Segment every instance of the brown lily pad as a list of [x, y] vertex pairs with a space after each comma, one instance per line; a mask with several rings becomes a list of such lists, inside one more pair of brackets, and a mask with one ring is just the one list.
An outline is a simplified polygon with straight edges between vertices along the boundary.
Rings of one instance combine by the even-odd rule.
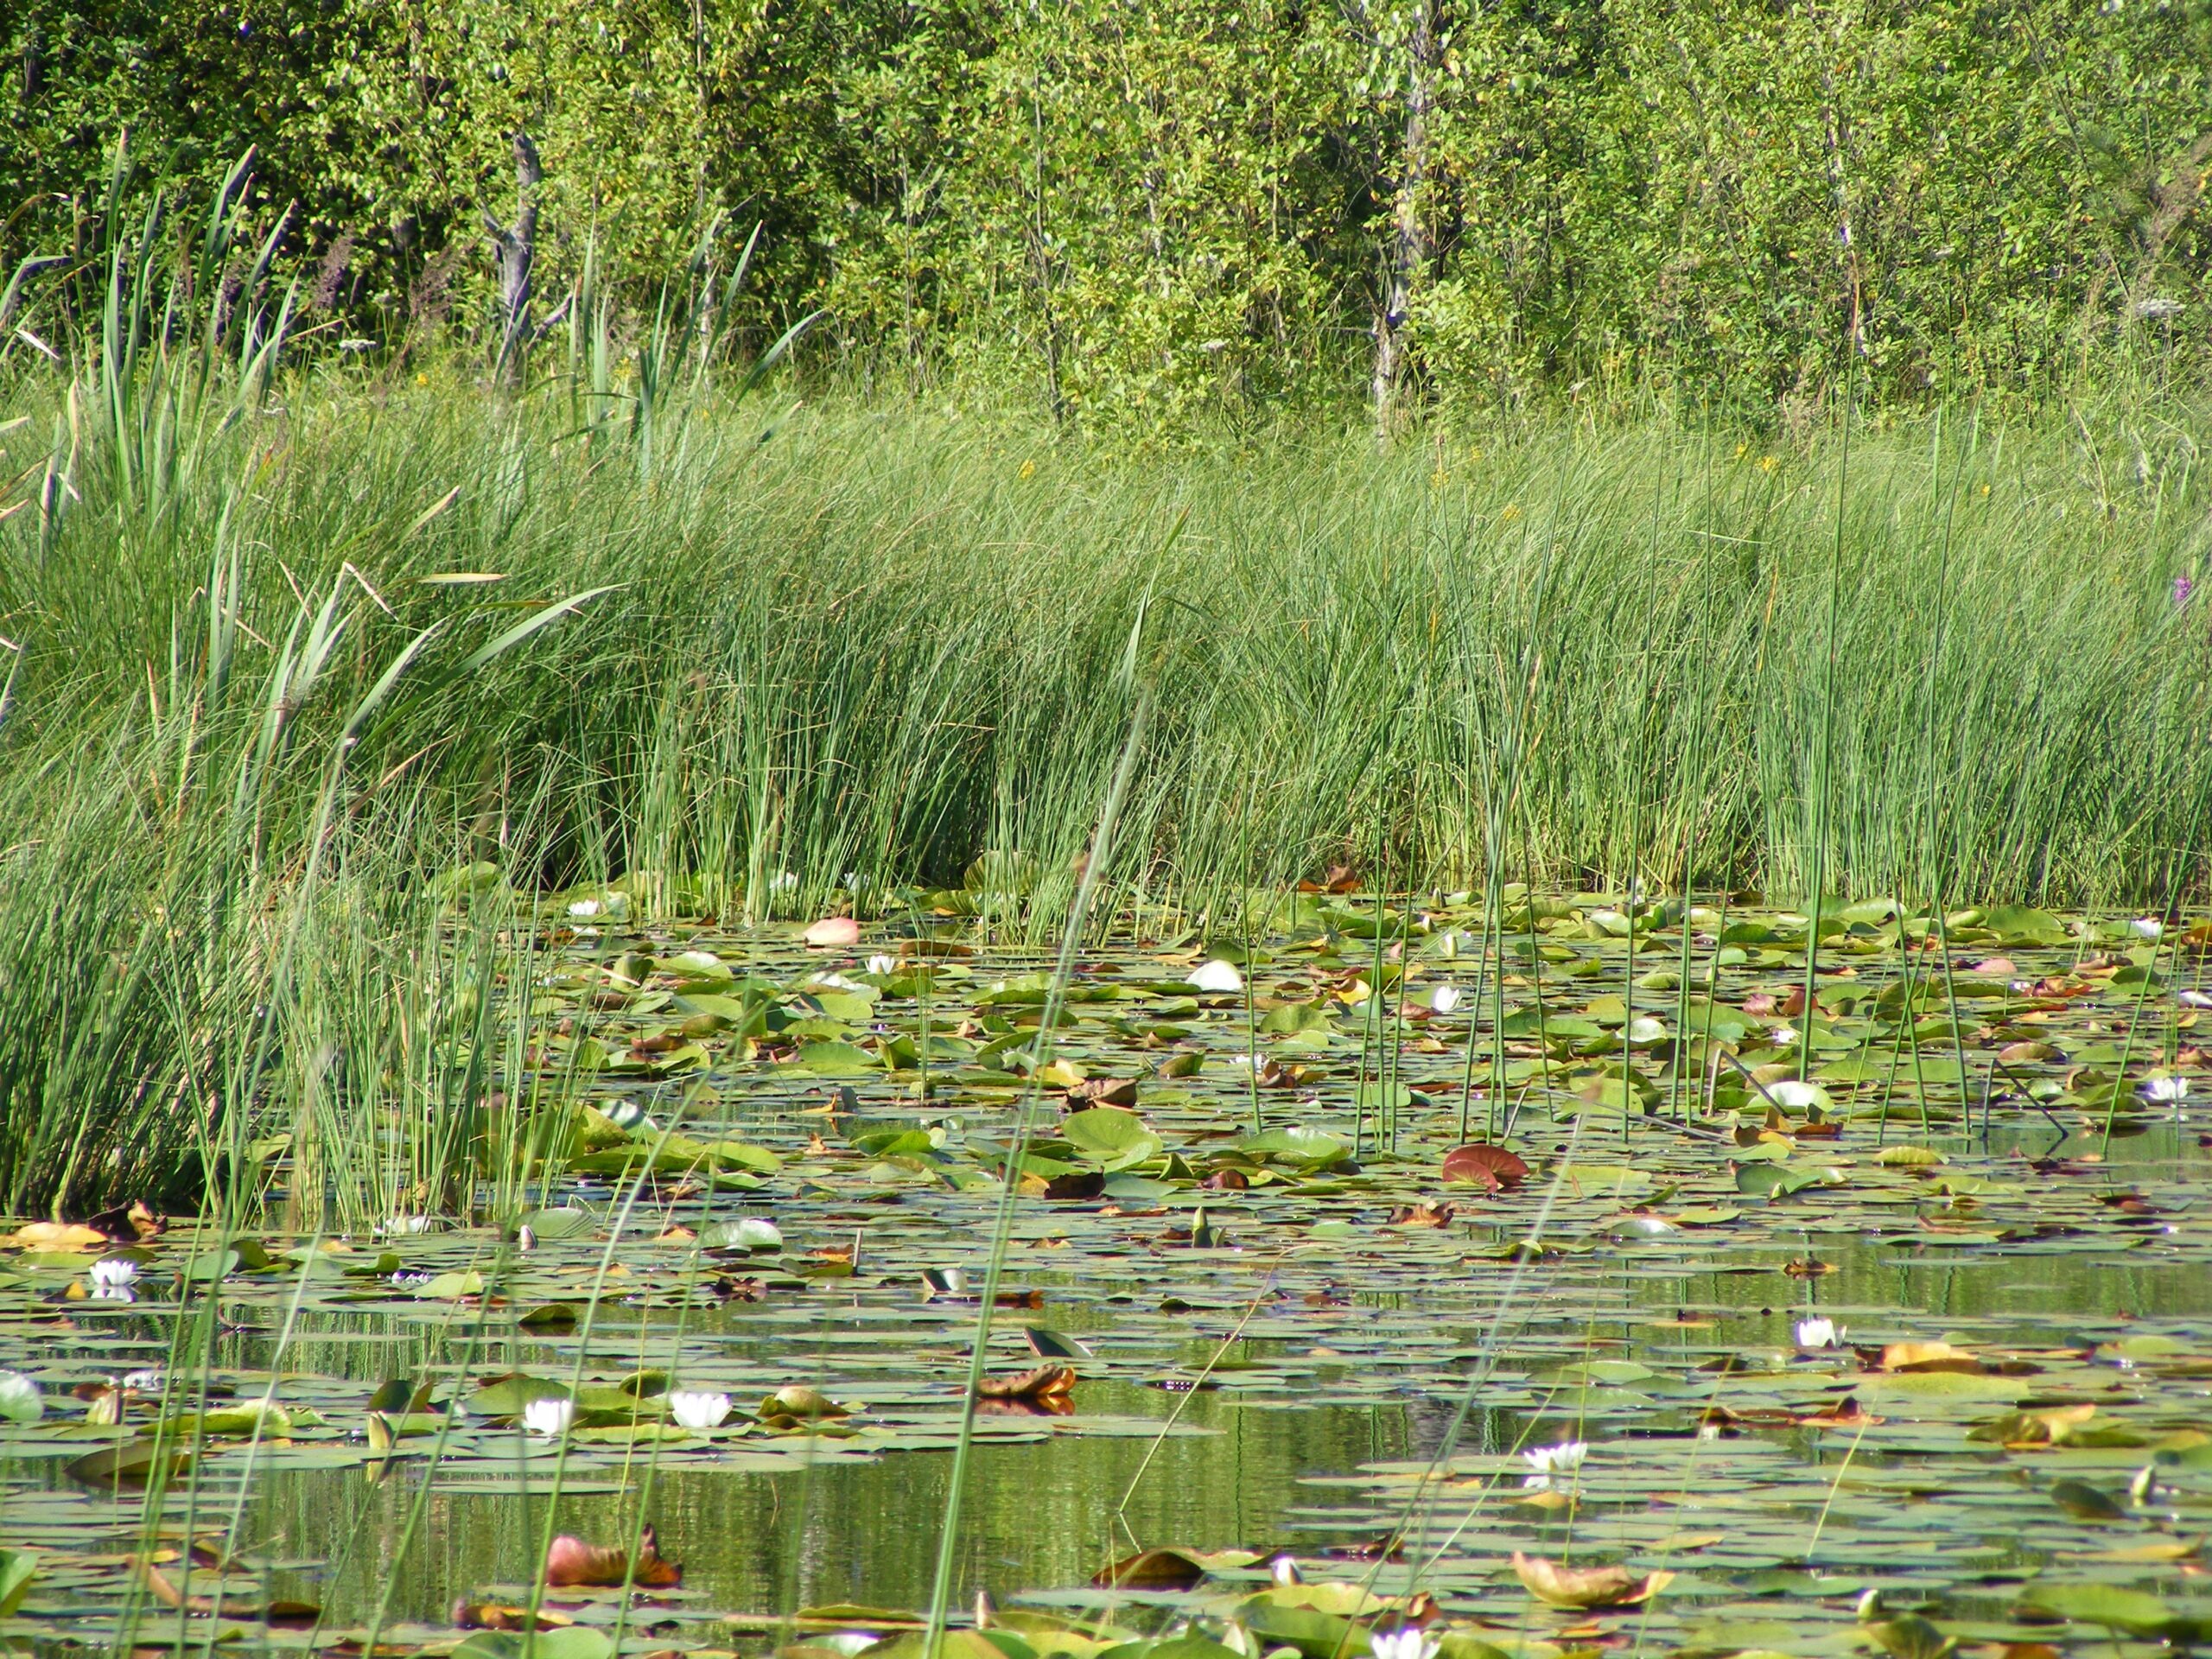
[[1578, 1611], [1637, 1605], [1648, 1599], [1672, 1580], [1674, 1573], [1663, 1571], [1639, 1576], [1618, 1566], [1585, 1568], [1567, 1567], [1549, 1559], [1531, 1557], [1516, 1550], [1511, 1561], [1516, 1576], [1531, 1594], [1552, 1606]]
[[655, 1529], [648, 1524], [639, 1533], [634, 1565], [627, 1549], [621, 1546], [593, 1546], [573, 1535], [564, 1535], [554, 1538], [546, 1558], [546, 1584], [555, 1587], [586, 1586], [613, 1587], [627, 1584], [652, 1588], [671, 1587], [681, 1583], [681, 1569], [658, 1555]]

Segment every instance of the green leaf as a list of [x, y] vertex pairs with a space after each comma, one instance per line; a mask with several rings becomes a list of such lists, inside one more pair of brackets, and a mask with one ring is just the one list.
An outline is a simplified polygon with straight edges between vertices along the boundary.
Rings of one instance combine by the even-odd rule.
[[1290, 1127], [1248, 1136], [1236, 1143], [1238, 1150], [1250, 1156], [1312, 1168], [1320, 1168], [1345, 1159], [1351, 1154], [1348, 1145], [1321, 1131], [1304, 1127]]
[[21, 1608], [36, 1572], [38, 1557], [35, 1552], [25, 1549], [0, 1548], [0, 1617], [12, 1616]]
[[883, 1069], [878, 1057], [850, 1043], [818, 1040], [801, 1043], [790, 1065], [813, 1076], [828, 1078], [859, 1077], [880, 1074]]
[[614, 1650], [613, 1639], [606, 1632], [589, 1625], [569, 1625], [531, 1632], [480, 1630], [469, 1635], [452, 1650], [454, 1659], [610, 1659]]
[[2024, 1608], [2031, 1613], [2101, 1624], [2142, 1637], [2186, 1642], [2200, 1640], [2212, 1631], [2212, 1619], [2201, 1609], [2176, 1607], [2151, 1594], [2102, 1584], [2033, 1585], [2024, 1598]]
[[2008, 946], [2028, 945], [2052, 946], [2066, 944], [2070, 935], [2058, 918], [2042, 910], [2021, 906], [2002, 905], [1991, 908], [1983, 917], [1981, 925], [1996, 934], [2000, 943]]
[[1160, 1154], [1164, 1144], [1136, 1113], [1116, 1107], [1095, 1107], [1071, 1114], [1060, 1125], [1060, 1135], [1076, 1147], [1101, 1158], [1109, 1171], [1123, 1169]]
[[744, 1217], [708, 1224], [698, 1235], [699, 1248], [704, 1250], [726, 1250], [739, 1249], [753, 1252], [774, 1252], [782, 1250], [785, 1243], [779, 1229], [771, 1221], [760, 1217]]

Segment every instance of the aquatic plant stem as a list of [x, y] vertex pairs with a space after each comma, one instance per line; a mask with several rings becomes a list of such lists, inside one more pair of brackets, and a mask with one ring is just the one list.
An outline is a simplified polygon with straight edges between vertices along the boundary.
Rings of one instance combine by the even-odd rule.
[[1825, 890], [1828, 878], [1827, 859], [1832, 807], [1834, 737], [1838, 710], [1836, 702], [1837, 632], [1847, 533], [1849, 471], [1857, 359], [1847, 338], [1834, 517], [1824, 629], [1819, 750], [1811, 836], [1802, 1022], [1798, 1047], [1798, 1078], [1804, 1082], [1809, 1072], [1814, 1025], [1819, 1014], [1816, 975]]

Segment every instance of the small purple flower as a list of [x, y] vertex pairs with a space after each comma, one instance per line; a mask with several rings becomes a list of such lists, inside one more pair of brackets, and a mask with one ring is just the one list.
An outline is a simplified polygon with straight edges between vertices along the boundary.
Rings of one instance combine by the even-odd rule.
[[2175, 575], [2172, 582], [2172, 604], [2177, 609], [2189, 604], [2193, 590], [2194, 585], [2192, 578], [2186, 574]]

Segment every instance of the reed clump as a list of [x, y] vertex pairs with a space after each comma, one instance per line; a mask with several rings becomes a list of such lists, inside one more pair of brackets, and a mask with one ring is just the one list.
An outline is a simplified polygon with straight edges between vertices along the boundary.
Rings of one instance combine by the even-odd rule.
[[[1549, 417], [1377, 449], [1363, 432], [1292, 433], [1153, 456], [1091, 448], [989, 411], [723, 391], [702, 376], [640, 426], [551, 380], [503, 399], [450, 364], [396, 384], [337, 364], [282, 371], [251, 331], [189, 349], [147, 321], [139, 346], [9, 383], [6, 467], [22, 505], [0, 524], [0, 630], [10, 641], [0, 836], [0, 1183], [10, 1206], [247, 1174], [255, 1141], [284, 1132], [343, 1207], [364, 1211], [454, 1176], [442, 1146], [497, 1173], [537, 1130], [510, 1099], [493, 1141], [480, 1104], [523, 1043], [504, 956], [537, 894], [618, 885], [637, 907], [765, 918], [953, 885], [986, 853], [1025, 874], [1005, 923], [1046, 938], [1065, 914], [1138, 696], [1151, 702], [1100, 912], [1136, 896], [1221, 919], [1244, 893], [1349, 864], [1405, 888], [1601, 885], [1831, 892], [2159, 907], [2203, 885], [2212, 617], [2196, 594], [2206, 504], [2187, 436], [2124, 421], [1993, 429], [1965, 415], [1853, 437], [1767, 450], [1659, 418], [1604, 429]], [[348, 1133], [363, 1101], [394, 1090], [421, 1129], [395, 1150]]]

